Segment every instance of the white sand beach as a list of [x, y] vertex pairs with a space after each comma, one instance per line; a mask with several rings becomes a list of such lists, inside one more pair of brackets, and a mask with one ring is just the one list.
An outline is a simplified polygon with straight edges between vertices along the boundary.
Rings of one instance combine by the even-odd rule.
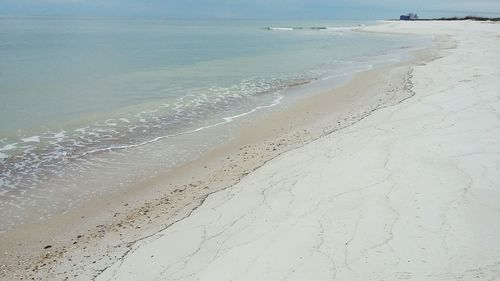
[[486, 22], [459, 21], [455, 22], [389, 22], [373, 27], [365, 27], [364, 31], [443, 35], [455, 42], [455, 47], [440, 51], [441, 58], [425, 64], [413, 66], [411, 80], [413, 95], [397, 104], [378, 109], [362, 120], [301, 147], [282, 154], [251, 173], [234, 186], [212, 194], [187, 217], [156, 234], [138, 241], [118, 261], [98, 275], [96, 280], [417, 280], [500, 280], [500, 63], [500, 25]]
[[361, 28], [354, 32], [395, 33], [434, 36], [435, 47], [413, 51], [413, 59], [359, 73], [342, 85], [310, 97], [244, 126], [229, 141], [188, 163], [141, 182], [129, 189], [100, 197], [73, 211], [59, 214], [48, 220], [23, 225], [0, 234], [0, 280], [352, 280], [500, 280], [500, 64], [500, 23], [461, 21], [433, 21], [401, 22], [391, 21]]

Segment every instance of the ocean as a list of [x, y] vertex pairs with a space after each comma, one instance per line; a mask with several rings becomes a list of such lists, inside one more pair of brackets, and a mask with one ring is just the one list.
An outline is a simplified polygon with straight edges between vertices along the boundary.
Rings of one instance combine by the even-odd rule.
[[[0, 232], [31, 219], [43, 220], [55, 213], [65, 212], [100, 194], [125, 188], [129, 185], [191, 160], [230, 138], [231, 134], [251, 118], [277, 110], [294, 100], [306, 97], [314, 92], [306, 88], [332, 88], [358, 72], [407, 59], [409, 49], [430, 44], [430, 38], [416, 38], [408, 36], [371, 34], [356, 31], [356, 26], [374, 24], [369, 21], [280, 22], [276, 21], [226, 20], [165, 20], [82, 18], [10, 18], [0, 18]], [[299, 95], [286, 94], [295, 87], [305, 88]]]

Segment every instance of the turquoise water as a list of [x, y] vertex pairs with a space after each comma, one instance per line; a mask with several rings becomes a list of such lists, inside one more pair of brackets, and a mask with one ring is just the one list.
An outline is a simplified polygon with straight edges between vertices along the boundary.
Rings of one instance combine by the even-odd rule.
[[[92, 164], [88, 164], [97, 155], [149, 145], [157, 141], [226, 124], [263, 109], [277, 106], [287, 97], [281, 93], [288, 88], [372, 68], [375, 60], [400, 60], [404, 49], [417, 43], [415, 38], [376, 35], [357, 32], [351, 28], [371, 22], [297, 22], [142, 20], [136, 19], [66, 19], [44, 18], [0, 18], [0, 211], [5, 210], [4, 203], [35, 206], [40, 195], [32, 196], [55, 178], [65, 178], [67, 165], [73, 165], [72, 171], [87, 171]], [[163, 154], [164, 158], [183, 158], [175, 154], [177, 143], [172, 142], [172, 154]], [[64, 187], [71, 185], [66, 180]], [[319, 29], [310, 27], [328, 27]]]

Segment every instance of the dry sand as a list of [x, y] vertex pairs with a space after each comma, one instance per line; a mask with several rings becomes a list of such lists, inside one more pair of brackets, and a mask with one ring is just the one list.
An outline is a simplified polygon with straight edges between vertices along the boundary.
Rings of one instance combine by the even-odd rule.
[[500, 280], [500, 64], [500, 24], [473, 22], [395, 22], [365, 29], [369, 31], [449, 35], [456, 41], [456, 48], [448, 50], [444, 57], [424, 65], [414, 66], [411, 79], [414, 95], [398, 104], [377, 110], [363, 120], [275, 158], [246, 177], [232, 187], [212, 194], [186, 218], [158, 233], [135, 243], [121, 259], [98, 276], [97, 280]]

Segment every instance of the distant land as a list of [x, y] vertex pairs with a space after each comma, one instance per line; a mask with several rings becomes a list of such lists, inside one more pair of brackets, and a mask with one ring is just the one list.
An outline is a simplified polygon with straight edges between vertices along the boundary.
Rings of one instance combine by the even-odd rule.
[[[466, 17], [446, 17], [427, 19], [423, 18], [413, 19], [410, 21], [459, 21], [463, 20], [482, 21], [500, 21], [500, 17], [494, 17], [496, 18], [490, 17], [468, 16], [464, 16]], [[398, 21], [401, 19], [392, 19]]]

